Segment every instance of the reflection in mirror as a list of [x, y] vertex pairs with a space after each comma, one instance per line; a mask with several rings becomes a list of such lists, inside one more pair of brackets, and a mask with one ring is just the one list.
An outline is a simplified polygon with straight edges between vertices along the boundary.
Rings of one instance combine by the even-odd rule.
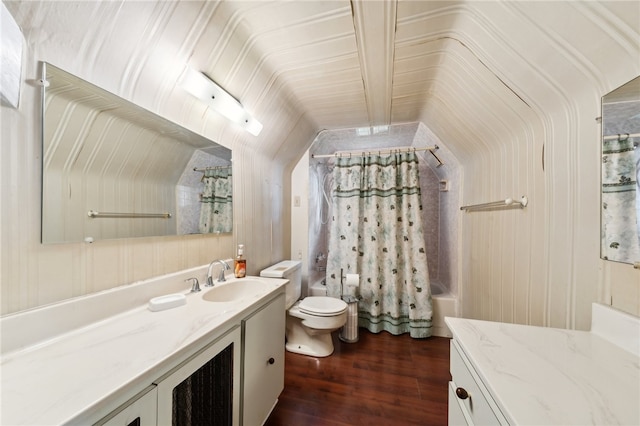
[[231, 164], [232, 151], [47, 63], [43, 63], [43, 136], [42, 175], [42, 243], [90, 241], [104, 239], [157, 236], [209, 232], [225, 233], [232, 231]]
[[640, 76], [608, 94], [602, 98], [602, 178], [601, 255], [603, 259], [627, 263], [640, 262], [640, 198], [639, 194], [640, 148], [636, 148], [640, 143]]

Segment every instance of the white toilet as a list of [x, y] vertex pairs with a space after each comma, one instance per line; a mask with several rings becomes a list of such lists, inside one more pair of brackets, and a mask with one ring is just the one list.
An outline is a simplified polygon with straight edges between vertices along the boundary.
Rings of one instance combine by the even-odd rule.
[[323, 296], [313, 296], [298, 300], [301, 295], [301, 282], [302, 274], [300, 261], [287, 260], [283, 261], [264, 270], [260, 273], [260, 277], [279, 278], [289, 279], [289, 283], [286, 286], [286, 307], [287, 311], [286, 326], [286, 350], [292, 352], [315, 357], [325, 357], [331, 355], [334, 349], [331, 333], [345, 325], [347, 318], [347, 304], [340, 299]]

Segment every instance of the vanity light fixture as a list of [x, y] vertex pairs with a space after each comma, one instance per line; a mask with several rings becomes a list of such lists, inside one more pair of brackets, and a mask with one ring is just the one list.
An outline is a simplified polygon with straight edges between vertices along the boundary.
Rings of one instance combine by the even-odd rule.
[[262, 124], [248, 113], [242, 105], [237, 100], [204, 74], [187, 67], [180, 81], [181, 86], [188, 92], [208, 105], [214, 110], [233, 122], [239, 125], [253, 135], [258, 136], [263, 128]]

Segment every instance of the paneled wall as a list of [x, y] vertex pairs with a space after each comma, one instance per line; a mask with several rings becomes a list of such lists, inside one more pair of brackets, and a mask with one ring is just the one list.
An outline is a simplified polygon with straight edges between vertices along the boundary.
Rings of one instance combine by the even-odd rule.
[[[461, 215], [461, 250], [462, 316], [482, 319], [568, 328], [589, 329], [591, 302], [609, 303], [638, 315], [640, 307], [640, 276], [629, 266], [599, 260], [600, 223], [599, 219], [600, 127], [596, 119], [600, 114], [600, 97], [640, 73], [637, 27], [618, 21], [612, 26], [609, 11], [593, 5], [603, 13], [597, 17], [584, 4], [576, 2], [557, 5], [557, 14], [573, 16], [572, 29], [586, 19], [592, 24], [588, 40], [578, 41], [563, 21], [547, 22], [533, 3], [510, 3], [494, 2], [478, 5], [479, 13], [466, 15], [456, 23], [462, 41], [444, 51], [437, 82], [432, 89], [434, 98], [454, 100], [448, 103], [433, 103], [422, 110], [422, 119], [444, 141], [466, 140], [465, 144], [448, 144], [463, 166], [462, 204], [479, 203], [526, 195], [531, 203], [526, 209], [468, 213]], [[619, 43], [607, 43], [607, 53], [584, 57], [574, 48], [578, 43], [587, 51], [613, 36]], [[500, 28], [486, 24], [483, 17], [505, 13], [511, 16], [509, 24]], [[539, 30], [537, 37], [514, 28], [535, 27]], [[545, 64], [555, 63], [563, 72], [550, 74]], [[455, 121], [457, 126], [444, 126], [447, 121]]]
[[[41, 201], [41, 153], [40, 88], [35, 82], [40, 76], [39, 61], [48, 61], [101, 87], [106, 88], [151, 110], [157, 91], [118, 89], [123, 74], [129, 65], [127, 61], [105, 67], [95, 60], [95, 55], [72, 43], [64, 43], [57, 37], [42, 37], [43, 24], [26, 28], [22, 91], [19, 109], [1, 106], [0, 183], [1, 238], [0, 255], [3, 263], [0, 272], [1, 314], [7, 314], [134, 282], [154, 276], [208, 263], [214, 259], [233, 257], [238, 243], [245, 243], [249, 274], [257, 274], [261, 268], [289, 256], [289, 189], [287, 164], [296, 153], [291, 150], [263, 149], [245, 132], [236, 129], [225, 120], [190, 100], [187, 106], [178, 106], [176, 102], [167, 102], [163, 110], [155, 112], [233, 149], [234, 181], [234, 235], [194, 235], [170, 237], [155, 237], [98, 241], [92, 244], [80, 243], [42, 245], [40, 241]], [[298, 120], [296, 124], [274, 133], [284, 143], [313, 139], [314, 131], [306, 121]], [[49, 19], [43, 9], [41, 19]], [[108, 51], [111, 46], [107, 43], [101, 46]], [[88, 40], [73, 40], [80, 45]]]
[[[229, 257], [232, 253], [233, 239], [232, 235], [219, 237], [205, 236], [171, 237], [100, 241], [90, 244], [80, 243], [41, 245], [40, 240], [40, 166], [39, 88], [24, 84], [20, 110], [2, 107], [2, 139], [0, 160], [2, 191], [1, 203], [2, 239], [1, 301], [3, 314], [26, 309], [144, 279], [153, 276], [207, 263], [214, 258]], [[37, 76], [35, 60], [27, 60], [26, 76]]]
[[[2, 202], [1, 290], [2, 315], [134, 282], [154, 276], [208, 263], [214, 259], [233, 257], [237, 243], [245, 243], [249, 274], [257, 274], [260, 269], [288, 256], [289, 235], [289, 186], [285, 179], [287, 170], [269, 157], [259, 153], [240, 138], [232, 139], [234, 174], [234, 235], [196, 235], [169, 237], [158, 237], [97, 241], [92, 244], [80, 243], [41, 245], [40, 240], [40, 225], [41, 161], [39, 107], [39, 87], [25, 84], [19, 110], [2, 107], [2, 133], [1, 156]], [[34, 78], [38, 73], [38, 66], [32, 51], [27, 61], [25, 74]], [[310, 137], [308, 128], [296, 127], [291, 133], [293, 137]]]
[[[640, 74], [639, 9], [637, 2], [550, 2], [400, 1], [383, 28], [395, 28], [392, 40], [386, 40], [382, 54], [377, 44], [364, 45], [379, 28], [378, 22], [357, 21], [361, 37], [355, 37], [352, 3], [343, 0], [335, 2], [212, 2], [6, 2], [25, 35], [21, 100], [18, 110], [2, 106], [0, 112], [1, 313], [13, 312], [231, 256], [239, 242], [246, 245], [249, 274], [281, 259], [296, 256], [291, 253], [292, 212], [291, 171], [321, 129], [366, 126], [379, 108], [389, 109], [393, 123], [421, 122], [448, 147], [460, 165], [461, 197], [449, 206], [461, 232], [455, 246], [458, 262], [451, 266], [457, 271], [464, 316], [529, 324], [588, 329], [591, 303], [598, 300], [640, 315], [640, 274], [629, 265], [599, 261], [599, 134], [600, 96]], [[234, 235], [170, 237], [54, 245], [40, 245], [40, 133], [38, 67], [36, 61], [48, 61], [234, 150]], [[176, 82], [186, 64], [204, 69], [252, 109], [266, 127], [258, 139], [245, 134], [179, 89]], [[525, 209], [462, 214], [457, 205], [528, 195], [531, 204]], [[367, 71], [384, 69], [376, 87]], [[369, 96], [379, 92], [386, 95], [379, 100]]]

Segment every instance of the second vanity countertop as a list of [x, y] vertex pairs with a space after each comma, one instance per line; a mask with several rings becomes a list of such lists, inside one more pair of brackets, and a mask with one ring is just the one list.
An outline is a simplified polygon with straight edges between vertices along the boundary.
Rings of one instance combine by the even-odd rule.
[[638, 355], [616, 345], [593, 332], [558, 329], [456, 318], [446, 318], [446, 322], [458, 343], [509, 424], [554, 425], [584, 425], [588, 424], [609, 425], [637, 425], [640, 421], [640, 364]]
[[[254, 308], [283, 292], [286, 280], [249, 277], [242, 280], [256, 280], [269, 282], [269, 290], [265, 293], [233, 302], [216, 303], [202, 299], [210, 288], [204, 287], [199, 293], [190, 293], [183, 282], [179, 283], [186, 295], [187, 304], [160, 312], [150, 312], [145, 304], [62, 334], [3, 355], [1, 359], [1, 424], [22, 425], [85, 424], [90, 421], [95, 421], [142, 390], [179, 363], [240, 324], [241, 319]], [[224, 286], [233, 285], [237, 280], [229, 280]], [[74, 315], [71, 305], [65, 314]], [[52, 316], [51, 321], [63, 320]], [[126, 288], [120, 297], [126, 297]]]

